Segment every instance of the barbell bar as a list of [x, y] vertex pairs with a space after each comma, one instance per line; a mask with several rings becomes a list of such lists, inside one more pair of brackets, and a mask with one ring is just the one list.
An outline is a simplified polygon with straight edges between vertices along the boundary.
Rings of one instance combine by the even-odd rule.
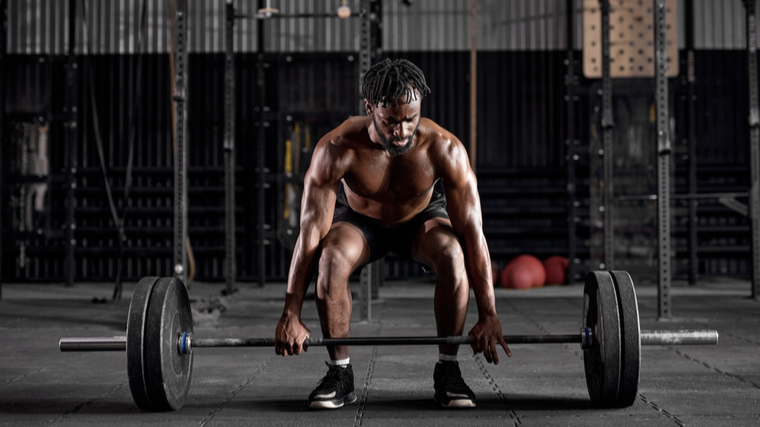
[[[467, 336], [431, 337], [396, 337], [308, 338], [303, 343], [303, 347], [332, 346], [399, 346], [422, 345], [472, 345], [472, 338]], [[641, 330], [641, 345], [717, 345], [719, 337], [717, 331], [713, 330]], [[274, 338], [196, 338], [185, 332], [178, 337], [177, 349], [180, 354], [187, 354], [195, 348], [252, 347], [275, 347]], [[116, 336], [114, 337], [76, 337], [59, 339], [59, 350], [64, 352], [126, 351], [127, 336]], [[590, 347], [594, 332], [587, 328], [581, 328], [581, 334], [550, 335], [503, 335], [506, 344], [580, 344], [583, 349]]]
[[[58, 348], [63, 352], [90, 351], [126, 351], [130, 390], [137, 407], [147, 411], [180, 410], [189, 391], [195, 348], [224, 347], [274, 347], [275, 341], [271, 338], [195, 338], [189, 299], [184, 283], [174, 278], [147, 277], [140, 280], [133, 294], [128, 313], [126, 336], [94, 338], [61, 338]], [[639, 379], [641, 345], [714, 345], [718, 343], [718, 333], [714, 330], [641, 331], [637, 301], [633, 282], [629, 274], [623, 271], [593, 271], [586, 278], [583, 294], [582, 324], [579, 334], [557, 335], [505, 335], [507, 344], [581, 344], [586, 381], [592, 403], [600, 407], [630, 407], [636, 399]], [[467, 345], [472, 343], [470, 336], [446, 337], [391, 337], [309, 338], [304, 343], [304, 347], [335, 345], [365, 346], [386, 345]]]

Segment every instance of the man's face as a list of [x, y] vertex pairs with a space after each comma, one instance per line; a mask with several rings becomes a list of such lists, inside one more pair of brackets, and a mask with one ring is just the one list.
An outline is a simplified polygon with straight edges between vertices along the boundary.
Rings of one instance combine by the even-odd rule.
[[419, 125], [421, 100], [418, 93], [416, 98], [407, 103], [407, 96], [400, 97], [397, 107], [394, 99], [390, 99], [384, 104], [372, 105], [365, 102], [368, 115], [372, 116], [375, 129], [378, 136], [386, 150], [393, 156], [398, 156], [408, 151], [413, 147], [415, 134]]

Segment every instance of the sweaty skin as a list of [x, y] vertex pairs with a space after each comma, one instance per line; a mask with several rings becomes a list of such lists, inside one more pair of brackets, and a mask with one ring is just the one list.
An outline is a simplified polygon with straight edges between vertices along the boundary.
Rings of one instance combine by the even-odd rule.
[[[489, 252], [482, 230], [482, 218], [476, 178], [470, 166], [465, 148], [456, 137], [430, 120], [420, 117], [420, 95], [408, 102], [404, 96], [396, 104], [392, 98], [387, 104], [372, 105], [364, 100], [368, 117], [352, 117], [323, 137], [315, 148], [310, 166], [305, 176], [301, 218], [301, 231], [295, 246], [290, 268], [284, 309], [276, 329], [276, 354], [299, 355], [310, 332], [300, 319], [304, 296], [315, 267], [319, 262], [319, 275], [317, 281], [317, 304], [323, 336], [336, 338], [350, 336], [351, 296], [348, 280], [349, 274], [369, 260], [370, 250], [362, 231], [347, 222], [332, 223], [339, 183], [343, 182], [348, 203], [354, 211], [374, 219], [382, 226], [392, 228], [406, 223], [428, 206], [434, 185], [439, 178], [444, 184], [449, 219], [434, 218], [425, 222], [416, 236], [412, 249], [412, 258], [433, 268], [437, 276], [434, 304], [438, 336], [462, 335], [470, 287], [474, 290], [478, 311], [478, 321], [468, 334], [474, 339], [472, 346], [474, 354], [483, 353], [487, 361], [498, 364], [497, 344], [511, 357], [496, 313]], [[349, 349], [346, 345], [327, 348], [333, 360], [348, 358]], [[456, 354], [457, 346], [439, 346], [440, 353]]]

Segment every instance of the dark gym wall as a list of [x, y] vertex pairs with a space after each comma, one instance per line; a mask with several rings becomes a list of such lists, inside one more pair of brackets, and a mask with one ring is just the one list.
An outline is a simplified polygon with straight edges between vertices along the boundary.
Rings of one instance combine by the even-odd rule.
[[[745, 52], [734, 50], [699, 50], [694, 52], [697, 77], [696, 87], [697, 169], [697, 193], [746, 192], [750, 186], [750, 144], [747, 124], [748, 110], [747, 56]], [[740, 214], [713, 200], [699, 200], [698, 209], [698, 273], [708, 275], [726, 275], [746, 277], [751, 276], [751, 234], [749, 217]], [[673, 227], [676, 256], [676, 273], [683, 278], [687, 273], [688, 250], [686, 221], [688, 214], [686, 201], [679, 201], [673, 210]], [[675, 192], [681, 194], [688, 193], [686, 148], [682, 140], [686, 138], [686, 129], [683, 129], [685, 109], [682, 103], [677, 103], [675, 120], [678, 126], [675, 141]], [[741, 202], [748, 203], [745, 197]]]
[[[480, 182], [489, 241], [496, 259], [506, 260], [523, 250], [543, 255], [564, 252], [564, 130], [562, 52], [486, 52], [479, 54], [479, 83]], [[167, 56], [155, 54], [143, 56], [144, 75], [143, 96], [152, 99], [137, 110], [135, 158], [135, 183], [128, 212], [127, 276], [134, 278], [169, 267], [171, 240], [171, 138]], [[220, 54], [194, 54], [190, 56], [193, 73], [191, 80], [190, 234], [198, 266], [198, 279], [218, 278], [223, 256], [222, 92], [223, 64]], [[742, 116], [733, 112], [746, 109], [745, 56], [739, 51], [697, 51], [698, 99], [711, 102], [698, 102], [699, 162], [700, 191], [732, 191], [748, 184], [748, 140]], [[329, 111], [334, 124], [355, 111], [359, 96], [354, 85], [355, 67], [344, 55], [336, 54], [315, 63], [314, 58], [280, 55], [272, 62], [272, 86], [278, 88], [275, 106], [282, 114], [318, 116]], [[78, 232], [82, 244], [78, 251], [77, 276], [82, 279], [102, 280], [115, 274], [115, 233], [108, 211], [94, 139], [90, 96], [82, 93], [80, 173]], [[91, 58], [98, 93], [96, 97], [107, 163], [117, 199], [121, 197], [126, 161], [128, 112], [132, 101], [129, 71], [138, 63], [134, 55], [100, 55]], [[255, 209], [249, 205], [255, 186], [250, 173], [256, 138], [254, 87], [256, 56], [240, 54], [237, 61], [239, 166], [238, 197], [240, 277], [256, 278]], [[388, 57], [406, 57], [424, 68], [433, 92], [424, 102], [424, 114], [448, 128], [468, 144], [469, 79], [465, 52], [389, 52]], [[62, 65], [54, 60], [50, 69], [35, 56], [8, 56], [6, 87], [6, 135], [12, 135], [12, 123], [32, 119], [49, 104], [52, 112], [62, 110]], [[26, 268], [18, 268], [18, 245], [4, 239], [4, 257], [4, 269], [8, 279], [53, 280], [62, 273], [63, 247], [56, 239], [28, 235]], [[734, 228], [736, 236], [704, 235], [704, 272], [747, 273], [739, 260], [747, 244], [741, 230]], [[53, 114], [51, 126], [51, 170], [55, 174], [62, 168], [62, 126]], [[63, 184], [54, 179], [51, 195], [51, 230], [63, 222]], [[284, 277], [288, 252], [279, 244], [271, 251], [269, 270], [272, 277]], [[718, 214], [704, 216], [705, 226], [744, 224], [744, 219]], [[277, 142], [278, 134], [268, 145], [268, 165], [272, 170], [283, 171]], [[507, 219], [509, 204], [526, 208], [518, 212], [546, 216], [543, 221], [518, 215]], [[676, 162], [678, 192], [685, 187], [685, 162]], [[506, 185], [514, 189], [512, 195], [493, 191]], [[5, 217], [4, 225], [12, 225], [11, 217]], [[83, 72], [79, 88], [86, 87]], [[409, 268], [400, 266], [397, 275]], [[269, 199], [277, 205], [275, 193]], [[278, 217], [274, 207], [270, 218]], [[581, 122], [581, 132], [589, 126]]]
[[[510, 9], [485, 1], [479, 20], [490, 11], [496, 21], [504, 17], [507, 26], [478, 34], [484, 47], [478, 54], [479, 181], [487, 235], [493, 257], [500, 264], [523, 252], [542, 257], [566, 252], [564, 77], [563, 10], [549, 7], [556, 2], [515, 2]], [[257, 278], [255, 184], [252, 170], [259, 123], [266, 127], [267, 199], [266, 222], [276, 224], [268, 235], [266, 275], [274, 280], [285, 278], [292, 241], [280, 235], [285, 140], [293, 139], [296, 126], [315, 143], [322, 134], [359, 109], [355, 45], [348, 27], [325, 37], [331, 25], [344, 25], [335, 19], [329, 24], [282, 22], [267, 28], [267, 52], [260, 60], [254, 51], [257, 43], [254, 23], [242, 23], [236, 30], [236, 127], [239, 152], [237, 181], [238, 273], [241, 280]], [[43, 31], [17, 16], [8, 56], [4, 57], [6, 95], [4, 129], [7, 143], [23, 134], [18, 124], [49, 121], [51, 172], [47, 211], [34, 214], [35, 229], [18, 233], [14, 194], [27, 179], [11, 175], [12, 156], [3, 155], [3, 280], [62, 280], [64, 258], [61, 227], [64, 219], [63, 134], [63, 43], [45, 41]], [[111, 280], [115, 274], [115, 232], [109, 215], [94, 138], [91, 103], [83, 58], [90, 60], [96, 85], [96, 99], [109, 177], [119, 200], [125, 173], [129, 110], [134, 102], [136, 8], [125, 17], [127, 42], [94, 43], [96, 55], [80, 55], [80, 130], [77, 221], [77, 280]], [[166, 275], [170, 265], [172, 165], [168, 59], [165, 40], [152, 38], [143, 57], [142, 104], [137, 108], [135, 182], [127, 212], [126, 278], [135, 279], [148, 274]], [[190, 116], [190, 237], [196, 257], [198, 280], [220, 280], [223, 256], [223, 166], [222, 137], [223, 37], [210, 35], [219, 29], [219, 5], [209, 3], [202, 21], [191, 39]], [[735, 32], [718, 31], [697, 40], [702, 49], [696, 51], [699, 191], [746, 191], [748, 180], [748, 137], [746, 129], [746, 58]], [[433, 92], [425, 101], [422, 111], [469, 144], [469, 55], [461, 38], [436, 41], [433, 31], [440, 17], [452, 33], [466, 34], [467, 12], [459, 2], [439, 2], [450, 15], [437, 15], [428, 9], [439, 3], [418, 0], [411, 9], [389, 0], [383, 13], [385, 57], [410, 59], [424, 69]], [[745, 219], [717, 205], [700, 214], [700, 272], [707, 274], [748, 275], [748, 226]], [[582, 150], [589, 140], [590, 96], [581, 94], [576, 125], [582, 145], [578, 171], [580, 202], [586, 204], [589, 155]], [[267, 115], [257, 114], [256, 75], [259, 62], [268, 64], [265, 70]], [[581, 261], [588, 257], [587, 205], [582, 205], [578, 248]], [[391, 277], [421, 275], [418, 268], [391, 258], [388, 264]], [[676, 157], [676, 191], [685, 193], [685, 163]], [[708, 0], [695, 9], [702, 22], [717, 23]], [[307, 28], [320, 33], [321, 52], [309, 52]], [[152, 32], [162, 34], [162, 2], [150, 2], [160, 7], [153, 13]], [[683, 139], [683, 108], [676, 102], [677, 140]], [[411, 19], [428, 19], [416, 34], [408, 30]], [[276, 44], [273, 37], [291, 31], [301, 35]], [[45, 19], [54, 22], [64, 3], [57, 2]], [[686, 210], [676, 208], [674, 222], [681, 223]], [[549, 37], [540, 35], [553, 23], [558, 30]], [[682, 260], [686, 255], [681, 242], [675, 255]], [[742, 13], [720, 15], [727, 23]], [[679, 93], [679, 79], [672, 79], [672, 89]], [[110, 27], [100, 24], [90, 31], [105, 31]], [[676, 238], [683, 242], [684, 233], [675, 228]], [[593, 82], [582, 79], [582, 87], [588, 89]], [[299, 12], [321, 12], [304, 6]], [[10, 1], [16, 11], [23, 3]], [[305, 152], [301, 167], [309, 162]]]
[[[478, 53], [478, 131], [482, 145], [478, 147], [478, 166], [486, 168], [547, 167], [559, 167], [563, 164], [564, 118], [561, 107], [564, 96], [564, 67], [565, 51], [530, 51], [482, 52]], [[470, 60], [468, 52], [388, 52], [390, 59], [405, 58], [416, 64], [425, 72], [427, 81], [433, 92], [423, 102], [423, 115], [429, 117], [458, 136], [465, 145], [469, 146], [470, 110]]]
[[[172, 240], [172, 193], [173, 179], [169, 63], [167, 55], [147, 54], [140, 59], [134, 55], [99, 55], [85, 58], [80, 76], [80, 121], [81, 141], [77, 149], [77, 222], [76, 277], [80, 280], [103, 280], [115, 276], [118, 247], [104, 186], [93, 124], [93, 106], [88, 87], [91, 69], [96, 91], [95, 99], [107, 171], [117, 207], [121, 208], [128, 152], [129, 114], [135, 99], [133, 84], [138, 61], [142, 61], [143, 83], [140, 89], [143, 101], [136, 109], [133, 183], [126, 211], [125, 278], [133, 279], [170, 269]], [[63, 66], [57, 62], [51, 68], [37, 56], [7, 56], [6, 105], [6, 130], [18, 142], [20, 132], [13, 129], [30, 122], [49, 122], [50, 132], [51, 186], [46, 197], [50, 208], [34, 214], [35, 229], [3, 240], [3, 261], [8, 280], [58, 280], [63, 272], [64, 248], [57, 233], [64, 221], [63, 153], [62, 92], [49, 89], [62, 87]], [[224, 256], [223, 111], [223, 56], [219, 54], [193, 54], [189, 57], [191, 73], [189, 93], [189, 234], [197, 267], [197, 279], [218, 280]], [[276, 225], [280, 208], [277, 204], [277, 175], [283, 172], [280, 124], [286, 127], [287, 114], [311, 124], [314, 144], [319, 136], [356, 111], [358, 100], [356, 61], [349, 61], [347, 54], [314, 56], [267, 56], [265, 78], [267, 82], [266, 148], [267, 179], [271, 186], [267, 191], [267, 223]], [[236, 60], [236, 102], [238, 154], [237, 159], [238, 272], [241, 279], [257, 277], [255, 179], [252, 167], [256, 162], [260, 106], [257, 96], [257, 54], [239, 54]], [[19, 227], [17, 191], [27, 179], [6, 179], [5, 195], [13, 197], [2, 224], [11, 230]], [[278, 240], [271, 238], [267, 269], [270, 277], [283, 278], [289, 261]], [[10, 167], [13, 156], [4, 156], [3, 163]], [[23, 245], [24, 261], [19, 264], [19, 250]]]

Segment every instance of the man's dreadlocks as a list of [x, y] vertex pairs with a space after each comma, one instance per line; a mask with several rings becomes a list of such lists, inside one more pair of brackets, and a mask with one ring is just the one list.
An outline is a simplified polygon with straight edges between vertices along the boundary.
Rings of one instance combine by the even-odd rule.
[[371, 67], [365, 75], [362, 87], [362, 97], [372, 104], [385, 106], [389, 98], [393, 98], [397, 107], [399, 98], [406, 95], [408, 102], [416, 98], [416, 91], [422, 98], [432, 92], [426, 84], [424, 73], [415, 65], [406, 59], [397, 59], [393, 61], [387, 59]]

